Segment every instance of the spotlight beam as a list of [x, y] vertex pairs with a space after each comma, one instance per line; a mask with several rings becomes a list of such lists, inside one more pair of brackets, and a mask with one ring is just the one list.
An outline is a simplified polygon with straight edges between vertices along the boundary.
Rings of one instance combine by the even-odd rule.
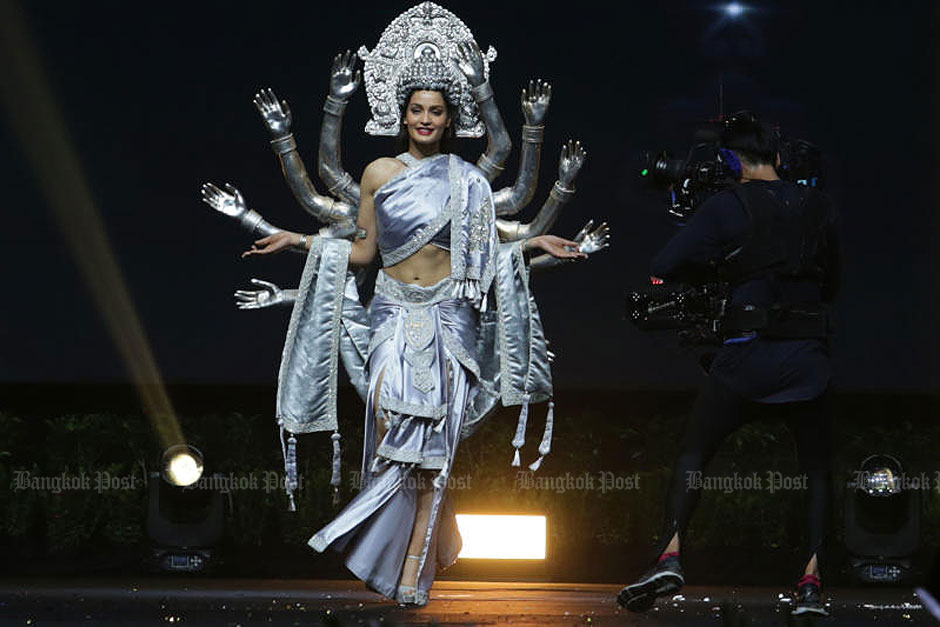
[[70, 139], [64, 120], [56, 105], [40, 60], [31, 42], [23, 15], [13, 0], [0, 0], [0, 96], [41, 189], [54, 212], [63, 235], [138, 391], [144, 409], [164, 447], [183, 443], [183, 436], [129, 293], [86, 179], [80, 160]]

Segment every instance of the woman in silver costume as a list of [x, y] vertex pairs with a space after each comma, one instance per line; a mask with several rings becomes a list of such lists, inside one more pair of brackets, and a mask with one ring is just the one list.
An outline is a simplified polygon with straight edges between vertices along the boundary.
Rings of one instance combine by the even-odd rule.
[[[475, 395], [479, 368], [475, 356], [478, 312], [493, 276], [497, 241], [491, 189], [483, 173], [458, 157], [441, 152], [441, 143], [452, 130], [453, 106], [447, 90], [435, 90], [438, 80], [412, 81], [406, 97], [402, 123], [409, 149], [395, 158], [382, 157], [368, 165], [362, 176], [358, 224], [367, 237], [354, 241], [348, 261], [354, 266], [369, 266], [379, 252], [383, 261], [370, 311], [372, 339], [368, 361], [369, 382], [364, 457], [371, 470], [365, 489], [331, 523], [314, 535], [309, 544], [320, 551], [332, 544], [347, 551], [347, 567], [374, 589], [401, 602], [424, 605], [437, 568], [455, 562], [460, 546], [452, 511], [443, 500], [444, 491], [433, 488], [445, 486], [460, 436], [464, 411]], [[577, 243], [550, 234], [528, 238], [523, 249], [540, 249], [562, 260], [587, 256], [577, 251]], [[306, 238], [299, 233], [282, 232], [260, 239], [245, 255], [266, 254], [301, 245]], [[414, 73], [434, 78], [447, 70], [418, 68]], [[455, 236], [467, 239], [462, 250], [451, 251]], [[453, 276], [458, 266], [464, 267], [458, 280]]]
[[[552, 399], [551, 358], [528, 282], [529, 268], [545, 268], [598, 251], [609, 245], [607, 226], [590, 223], [571, 241], [545, 234], [574, 193], [573, 183], [586, 154], [576, 141], [563, 147], [558, 179], [538, 215], [529, 224], [497, 217], [518, 213], [531, 199], [536, 183], [544, 118], [551, 92], [547, 83], [531, 81], [521, 100], [525, 120], [520, 170], [516, 183], [493, 194], [489, 184], [502, 170], [510, 145], [488, 81], [488, 63], [497, 57], [492, 47], [484, 56], [459, 18], [432, 2], [422, 2], [391, 22], [372, 52], [360, 47], [372, 115], [365, 131], [375, 135], [400, 135], [408, 150], [394, 158], [381, 158], [368, 165], [358, 186], [342, 168], [338, 143], [343, 109], [360, 81], [352, 54], [339, 55], [334, 63], [321, 133], [319, 173], [336, 199], [318, 194], [306, 172], [290, 130], [291, 110], [268, 89], [257, 94], [255, 103], [273, 137], [271, 143], [295, 197], [308, 212], [329, 225], [313, 237], [276, 228], [248, 207], [237, 189], [203, 185], [203, 201], [262, 237], [244, 256], [263, 255], [290, 249], [308, 253], [299, 290], [281, 290], [273, 284], [252, 279], [261, 290], [236, 292], [239, 308], [248, 309], [294, 303], [279, 373], [277, 409], [291, 510], [297, 483], [295, 434], [333, 430], [333, 487], [340, 484], [340, 438], [336, 407], [336, 376], [341, 362], [366, 406], [361, 492], [308, 543], [319, 552], [331, 545], [346, 552], [348, 567], [372, 588], [403, 603], [425, 605], [437, 569], [455, 561], [461, 545], [454, 514], [445, 493], [457, 446], [498, 404], [522, 406], [513, 445], [517, 467], [530, 404]], [[476, 167], [447, 152], [450, 137], [480, 137], [485, 129], [490, 141]], [[378, 253], [383, 263], [368, 312], [360, 303], [355, 276], [348, 268], [370, 266]], [[536, 461], [528, 467], [535, 471], [551, 446], [552, 403]], [[537, 249], [546, 252], [528, 263], [523, 253]]]

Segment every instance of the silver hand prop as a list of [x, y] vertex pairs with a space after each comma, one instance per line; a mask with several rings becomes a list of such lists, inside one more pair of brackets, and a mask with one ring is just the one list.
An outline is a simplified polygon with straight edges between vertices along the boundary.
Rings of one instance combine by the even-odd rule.
[[562, 154], [559, 163], [559, 177], [558, 181], [564, 189], [574, 191], [574, 181], [582, 166], [587, 155], [587, 153], [578, 141], [569, 140], [562, 150]]
[[270, 88], [261, 90], [254, 96], [254, 103], [266, 125], [274, 138], [271, 143], [274, 152], [278, 155], [284, 175], [295, 198], [307, 212], [323, 222], [349, 221], [356, 222], [359, 207], [319, 194], [310, 179], [298, 151], [293, 135], [289, 132], [292, 119], [286, 101], [280, 101]]
[[595, 230], [593, 227], [593, 220], [591, 218], [573, 239], [579, 243], [579, 250], [584, 253], [590, 255], [599, 251], [609, 246], [609, 228], [606, 222], [601, 223]]
[[551, 96], [552, 88], [550, 84], [539, 79], [529, 81], [528, 89], [523, 89], [521, 99], [522, 107], [525, 120], [527, 125], [532, 126], [539, 126], [543, 124], [549, 107]]
[[[593, 219], [588, 221], [573, 239], [578, 245], [579, 252], [590, 255], [604, 249], [609, 246], [609, 228], [606, 222], [600, 224], [597, 228], [593, 228]], [[546, 254], [530, 259], [530, 270], [542, 270], [563, 264], [568, 261]]]
[[516, 180], [512, 187], [507, 187], [494, 192], [494, 207], [497, 216], [514, 215], [529, 204], [534, 194], [538, 178], [541, 148], [544, 132], [543, 124], [551, 98], [551, 84], [537, 79], [529, 81], [528, 88], [522, 90], [521, 104], [525, 120], [522, 130], [522, 145], [519, 172]]
[[230, 184], [226, 183], [224, 191], [212, 183], [204, 183], [201, 188], [201, 195], [204, 202], [217, 211], [227, 216], [235, 219], [254, 236], [266, 236], [271, 235], [281, 230], [267, 222], [260, 214], [253, 210], [249, 209], [240, 191]]
[[530, 223], [525, 223], [497, 218], [496, 225], [500, 241], [507, 242], [533, 237], [547, 233], [556, 220], [562, 209], [575, 194], [574, 181], [582, 166], [587, 155], [579, 141], [569, 140], [562, 148], [559, 164], [559, 177], [538, 214]]
[[355, 69], [357, 62], [357, 57], [350, 49], [335, 56], [331, 71], [330, 84], [330, 96], [337, 100], [345, 102], [355, 93], [361, 82], [361, 71]]
[[271, 88], [262, 89], [254, 96], [253, 101], [270, 133], [275, 140], [285, 138], [291, 134], [292, 117], [287, 101], [279, 100]]
[[320, 179], [327, 188], [329, 193], [338, 196], [344, 201], [356, 207], [360, 201], [360, 188], [351, 175], [343, 169], [341, 158], [341, 138], [342, 120], [347, 102], [359, 87], [362, 78], [361, 71], [355, 69], [358, 57], [348, 50], [337, 55], [334, 59], [330, 75], [330, 92], [323, 107], [324, 115], [321, 131], [318, 158], [318, 172]]
[[475, 41], [469, 40], [458, 43], [454, 61], [458, 68], [466, 77], [471, 86], [471, 92], [478, 106], [487, 131], [488, 143], [486, 152], [480, 156], [477, 165], [491, 182], [503, 171], [505, 162], [511, 150], [511, 140], [495, 102], [492, 88], [487, 78], [482, 52]]
[[472, 87], [478, 87], [483, 84], [486, 80], [483, 55], [477, 43], [472, 40], [459, 42], [456, 49], [457, 53], [455, 60], [459, 69], [466, 77]]
[[252, 278], [250, 283], [262, 289], [256, 290], [238, 290], [234, 293], [237, 307], [242, 310], [257, 309], [279, 305], [293, 304], [296, 298], [297, 290], [282, 290], [273, 283], [258, 279]]

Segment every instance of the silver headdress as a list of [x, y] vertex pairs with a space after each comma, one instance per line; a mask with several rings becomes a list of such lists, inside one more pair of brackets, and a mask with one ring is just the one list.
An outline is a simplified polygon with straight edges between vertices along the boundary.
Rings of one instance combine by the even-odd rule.
[[[372, 115], [365, 128], [370, 135], [393, 136], [398, 134], [404, 100], [411, 90], [420, 88], [442, 91], [449, 102], [457, 107], [456, 134], [460, 137], [480, 137], [486, 132], [467, 80], [455, 64], [458, 43], [473, 39], [472, 31], [451, 12], [436, 4], [428, 1], [411, 8], [394, 19], [384, 31], [371, 53], [365, 46], [359, 48], [358, 55], [364, 62], [364, 81]], [[489, 76], [489, 63], [496, 59], [496, 51], [491, 45], [484, 56], [484, 76]]]

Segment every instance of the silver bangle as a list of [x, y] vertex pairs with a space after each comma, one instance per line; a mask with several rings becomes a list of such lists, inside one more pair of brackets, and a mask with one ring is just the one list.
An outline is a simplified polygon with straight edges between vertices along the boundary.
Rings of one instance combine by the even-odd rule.
[[488, 80], [486, 80], [481, 84], [470, 89], [472, 95], [478, 104], [483, 102], [488, 99], [493, 98], [494, 94], [493, 90]]
[[487, 171], [491, 171], [495, 173], [501, 173], [504, 169], [504, 167], [496, 163], [491, 159], [484, 153], [480, 157], [479, 161], [482, 162], [480, 166], [482, 170]]
[[307, 235], [301, 233], [299, 245], [303, 248], [306, 249], [308, 248], [307, 239]]
[[561, 202], [567, 202], [575, 194], [575, 190], [566, 188], [559, 181], [555, 181], [550, 193], [555, 199]]
[[292, 133], [284, 137], [275, 139], [270, 142], [273, 150], [276, 154], [280, 155], [297, 150], [297, 145]]
[[339, 192], [345, 191], [351, 184], [353, 180], [352, 176], [348, 172], [344, 172], [343, 176], [335, 183], [332, 187], [328, 188], [328, 194], [336, 194]]
[[540, 144], [543, 142], [544, 130], [544, 125], [536, 125], [538, 126], [524, 124], [522, 128], [522, 141], [525, 143], [531, 143]]
[[323, 107], [324, 112], [337, 116], [342, 116], [344, 112], [347, 102], [333, 97], [332, 95], [328, 95]]

